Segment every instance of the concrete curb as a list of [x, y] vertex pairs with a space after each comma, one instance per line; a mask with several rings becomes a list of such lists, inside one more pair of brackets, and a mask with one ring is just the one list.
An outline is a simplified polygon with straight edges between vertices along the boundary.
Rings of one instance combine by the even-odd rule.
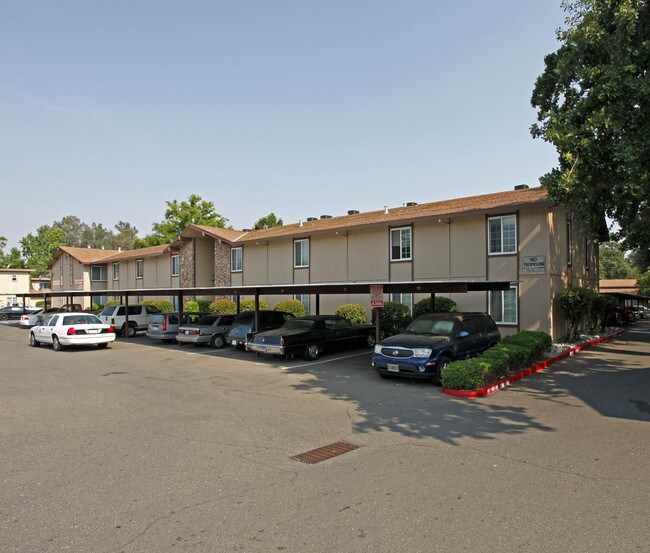
[[573, 347], [565, 351], [554, 357], [546, 359], [532, 367], [526, 368], [512, 375], [507, 376], [488, 386], [473, 390], [456, 390], [443, 388], [444, 393], [451, 396], [465, 398], [470, 398], [483, 397], [494, 393], [503, 388], [540, 371], [557, 362], [600, 343], [621, 335], [625, 331], [622, 329], [610, 334], [584, 343]]

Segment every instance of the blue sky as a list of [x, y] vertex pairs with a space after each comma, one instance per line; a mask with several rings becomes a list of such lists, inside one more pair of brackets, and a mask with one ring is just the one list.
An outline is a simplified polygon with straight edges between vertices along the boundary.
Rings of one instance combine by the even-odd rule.
[[441, 1], [428, 0], [228, 1], [37, 1], [3, 2], [0, 30], [0, 184], [5, 202], [0, 232], [12, 246], [37, 227], [71, 215], [112, 228], [120, 219], [134, 224], [142, 237], [164, 216], [165, 202], [199, 194], [236, 228], [250, 227], [260, 217], [273, 211], [287, 223], [322, 214], [341, 215], [349, 209], [368, 211], [415, 201], [419, 203], [504, 190], [522, 183], [533, 184], [557, 162], [553, 147], [530, 137], [529, 128], [536, 118], [529, 102], [534, 82], [543, 69], [543, 56], [557, 49], [555, 31], [565, 21], [559, 0]]

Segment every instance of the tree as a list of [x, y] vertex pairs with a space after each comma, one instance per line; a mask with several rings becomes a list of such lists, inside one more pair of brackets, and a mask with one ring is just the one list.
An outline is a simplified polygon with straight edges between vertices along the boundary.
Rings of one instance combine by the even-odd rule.
[[647, 252], [650, 245], [650, 140], [650, 83], [647, 76], [650, 63], [650, 4], [645, 0], [575, 0], [562, 3], [567, 14], [566, 28], [558, 30], [557, 35], [561, 45], [557, 51], [545, 56], [545, 70], [536, 82], [530, 103], [538, 110], [537, 123], [532, 126], [531, 133], [534, 138], [542, 138], [556, 146], [560, 165], [541, 178], [540, 182], [548, 188], [549, 197], [570, 207], [586, 231], [593, 236], [601, 229], [606, 215], [621, 227], [616, 236], [623, 239], [625, 251], [640, 248]]
[[98, 224], [93, 222], [91, 225], [86, 225], [81, 237], [81, 247], [102, 248], [107, 248], [111, 250], [115, 237], [111, 230], [105, 228], [101, 223]]
[[199, 195], [191, 194], [186, 201], [179, 202], [175, 200], [166, 203], [167, 208], [163, 222], [152, 224], [152, 233], [136, 241], [136, 247], [143, 247], [171, 243], [189, 224], [195, 224], [221, 228], [226, 228], [227, 219], [215, 212], [214, 202], [203, 201]]
[[599, 252], [599, 274], [601, 279], [623, 279], [634, 278], [639, 274], [629, 261], [625, 257], [625, 253], [622, 247], [618, 242], [610, 241], [600, 245]]
[[7, 245], [7, 240], [4, 236], [0, 236], [0, 267], [5, 268], [25, 268], [26, 266], [25, 260], [21, 257], [20, 250], [14, 246], [7, 255], [3, 252]]
[[275, 214], [272, 212], [266, 216], [259, 218], [252, 228], [255, 230], [263, 229], [280, 226], [283, 226], [283, 220], [277, 218]]
[[650, 296], [650, 268], [641, 275], [637, 282], [638, 294], [648, 296]]
[[62, 217], [61, 221], [55, 221], [52, 226], [54, 228], [60, 228], [63, 232], [66, 246], [77, 247], [84, 247], [88, 244], [83, 244], [83, 237], [88, 228], [87, 224], [82, 222], [78, 217], [71, 215]]
[[65, 239], [63, 231], [60, 227], [51, 227], [47, 225], [43, 225], [37, 229], [35, 236], [31, 233], [20, 240], [23, 254], [27, 261], [27, 266], [32, 269], [35, 276], [45, 275], [49, 273], [47, 266], [55, 251], [58, 246], [65, 245]]
[[133, 249], [137, 236], [137, 228], [131, 225], [130, 223], [120, 220], [114, 227], [116, 231], [110, 249], [119, 249], [126, 250]]

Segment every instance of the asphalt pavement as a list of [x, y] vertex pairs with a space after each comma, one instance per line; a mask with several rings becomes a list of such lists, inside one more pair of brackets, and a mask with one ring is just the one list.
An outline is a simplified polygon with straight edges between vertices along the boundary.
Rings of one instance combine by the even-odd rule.
[[[288, 361], [225, 348], [220, 350], [153, 343], [142, 335], [132, 340], [119, 339], [106, 350], [91, 348], [55, 352], [46, 347], [28, 348], [28, 331], [13, 324], [0, 325], [0, 547], [2, 553], [32, 552], [141, 553], [172, 551], [223, 552], [514, 552], [601, 553], [650, 551], [650, 321], [641, 321], [617, 338], [580, 353], [491, 396], [478, 399], [454, 399], [429, 383], [380, 379], [371, 368], [367, 349], [324, 356], [317, 362]], [[353, 443], [356, 449], [310, 466], [292, 457], [337, 442]]]

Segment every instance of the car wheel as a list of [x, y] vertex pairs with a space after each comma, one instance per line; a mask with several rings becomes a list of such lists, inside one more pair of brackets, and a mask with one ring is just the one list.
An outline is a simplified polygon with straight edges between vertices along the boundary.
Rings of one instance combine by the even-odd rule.
[[442, 372], [446, 369], [450, 362], [449, 358], [445, 357], [441, 357], [437, 365], [436, 371], [433, 379], [433, 383], [439, 386], [442, 384], [441, 380], [442, 376]]
[[98, 348], [107, 348], [108, 344], [106, 341], [105, 343], [101, 343], [97, 344]]
[[130, 324], [126, 327], [126, 322], [122, 327], [121, 334], [124, 338], [125, 335], [128, 338], [133, 338], [136, 334], [136, 328], [135, 326]]
[[52, 342], [53, 350], [56, 351], [61, 351], [62, 349], [61, 343], [56, 335], [55, 334], [52, 338]]
[[214, 349], [219, 349], [223, 347], [225, 343], [224, 337], [222, 335], [218, 334], [214, 336], [213, 337], [211, 341], [211, 347], [216, 348]]
[[36, 340], [34, 332], [30, 333], [29, 341], [29, 345], [32, 347], [37, 347], [40, 345], [38, 341]]
[[376, 343], [376, 339], [374, 333], [373, 334], [369, 334], [366, 338], [366, 346], [369, 348], [374, 348], [374, 347]]
[[316, 360], [320, 356], [321, 350], [318, 344], [310, 344], [305, 348], [303, 356], [305, 360], [311, 361]]
[[0, 314], [0, 321], [3, 321], [8, 319], [8, 315], [3, 313], [4, 314]]

